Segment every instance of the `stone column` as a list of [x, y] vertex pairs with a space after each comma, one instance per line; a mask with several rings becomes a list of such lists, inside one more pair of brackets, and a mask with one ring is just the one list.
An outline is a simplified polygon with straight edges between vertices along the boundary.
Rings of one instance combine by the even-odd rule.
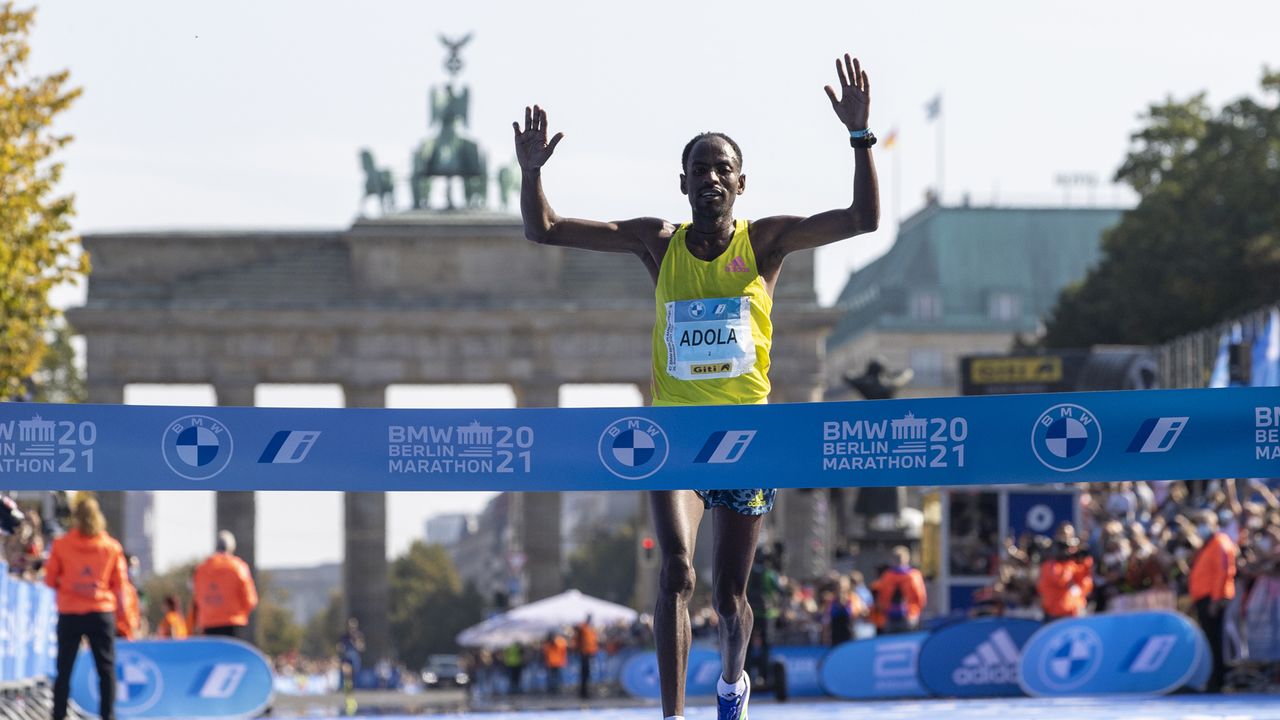
[[[366, 647], [364, 655], [365, 666], [393, 657], [390, 628], [389, 575], [386, 554], [386, 497], [384, 492], [346, 492], [344, 496], [344, 540], [343, 593], [348, 616], [356, 618], [365, 637]], [[385, 408], [386, 387], [381, 385], [344, 385], [346, 408]]]
[[[106, 520], [109, 534], [123, 543], [127, 534], [126, 519], [126, 493], [122, 491], [100, 491], [96, 493], [102, 511]], [[101, 382], [90, 379], [87, 389], [87, 402], [94, 404], [123, 404], [124, 383], [115, 382]]]
[[[565, 588], [561, 552], [561, 517], [562, 513], [561, 492], [528, 492], [512, 494], [512, 546], [508, 551], [523, 556], [524, 563], [517, 575], [521, 577], [522, 596], [527, 603], [561, 593]], [[559, 381], [545, 380], [541, 382], [521, 384], [513, 387], [519, 408], [558, 408]]]
[[[243, 559], [256, 574], [256, 497], [254, 491], [217, 491], [215, 501], [215, 532], [225, 529], [233, 533], [236, 539], [237, 548], [236, 555]], [[216, 400], [219, 406], [254, 407], [254, 384], [247, 382], [215, 383]], [[213, 552], [215, 539], [211, 536], [208, 540], [209, 551]]]

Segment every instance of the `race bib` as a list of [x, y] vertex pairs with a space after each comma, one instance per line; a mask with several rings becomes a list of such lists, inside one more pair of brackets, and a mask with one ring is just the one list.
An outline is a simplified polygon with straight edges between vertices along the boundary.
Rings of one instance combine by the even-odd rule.
[[666, 302], [667, 316], [665, 338], [667, 349], [667, 373], [672, 377], [681, 380], [693, 380], [736, 377], [747, 373], [755, 366], [756, 352], [751, 326], [749, 297], [735, 297]]

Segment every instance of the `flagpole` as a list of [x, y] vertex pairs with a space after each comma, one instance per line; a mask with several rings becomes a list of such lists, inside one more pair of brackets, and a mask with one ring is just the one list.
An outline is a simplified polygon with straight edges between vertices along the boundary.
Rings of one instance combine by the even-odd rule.
[[[902, 184], [901, 161], [901, 151], [894, 147], [893, 160], [894, 192], [894, 203], [893, 212], [896, 224], [900, 228], [902, 220], [902, 216], [900, 210], [901, 206]], [[896, 134], [896, 128], [894, 132]]]
[[945, 114], [941, 107], [941, 102], [942, 96], [940, 92], [937, 97], [938, 106], [937, 129], [937, 177], [936, 181], [937, 187], [937, 202], [940, 207], [943, 203], [944, 165], [944, 132]]

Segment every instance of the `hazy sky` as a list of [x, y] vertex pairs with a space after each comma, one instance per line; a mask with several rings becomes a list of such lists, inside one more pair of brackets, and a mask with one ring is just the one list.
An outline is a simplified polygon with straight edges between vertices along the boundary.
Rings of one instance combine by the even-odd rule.
[[[567, 133], [543, 175], [548, 197], [560, 214], [606, 219], [655, 214], [679, 221], [689, 213], [677, 185], [679, 149], [699, 130], [727, 131], [743, 146], [748, 188], [739, 215], [805, 214], [847, 204], [851, 196], [852, 151], [821, 87], [836, 81], [833, 59], [845, 50], [859, 55], [872, 78], [872, 127], [882, 139], [898, 129], [897, 148], [875, 152], [882, 184], [883, 230], [820, 252], [818, 288], [824, 302], [837, 294], [849, 270], [880, 254], [892, 240], [895, 216], [913, 213], [938, 175], [938, 127], [944, 128], [945, 201], [1058, 206], [1069, 199], [1053, 180], [1061, 173], [1092, 173], [1102, 182], [1093, 192], [1073, 190], [1069, 202], [1127, 205], [1132, 195], [1108, 183], [1147, 104], [1204, 90], [1215, 105], [1255, 90], [1264, 64], [1280, 67], [1280, 4], [1272, 2], [1034, 2], [703, 2], [586, 3], [238, 1], [205, 2], [60, 0], [42, 3], [33, 40], [32, 66], [41, 73], [67, 67], [85, 92], [61, 124], [77, 138], [65, 153], [64, 187], [76, 194], [79, 232], [132, 228], [346, 227], [355, 216], [363, 183], [356, 152], [367, 145], [396, 174], [401, 205], [410, 149], [427, 134], [427, 89], [445, 79], [440, 35], [473, 34], [460, 80], [471, 87], [470, 133], [487, 148], [493, 166], [513, 159], [510, 124], [533, 101], [547, 107], [552, 131]], [[265, 565], [338, 559], [341, 543], [337, 496], [261, 502], [259, 561]], [[315, 506], [336, 524], [306, 540], [282, 531], [288, 510]], [[192, 533], [161, 512], [157, 531], [162, 565], [184, 557], [169, 550]], [[392, 503], [393, 549], [421, 531], [421, 521], [395, 520], [400, 503]], [[924, 104], [942, 93], [941, 125], [925, 121]], [[493, 405], [497, 395], [475, 395], [460, 404]], [[462, 497], [456, 506], [479, 507], [476, 497]], [[322, 391], [302, 404], [329, 403]]]

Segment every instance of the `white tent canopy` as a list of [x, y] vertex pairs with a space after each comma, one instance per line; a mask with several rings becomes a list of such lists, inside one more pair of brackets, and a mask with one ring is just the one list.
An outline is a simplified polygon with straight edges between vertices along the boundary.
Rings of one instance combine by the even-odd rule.
[[548, 632], [559, 630], [582, 622], [590, 615], [593, 627], [603, 627], [620, 623], [633, 623], [639, 615], [631, 608], [582, 594], [579, 590], [569, 590], [560, 594], [522, 606], [488, 619], [461, 632], [455, 640], [464, 647], [500, 648], [513, 642], [530, 643], [542, 640]]

